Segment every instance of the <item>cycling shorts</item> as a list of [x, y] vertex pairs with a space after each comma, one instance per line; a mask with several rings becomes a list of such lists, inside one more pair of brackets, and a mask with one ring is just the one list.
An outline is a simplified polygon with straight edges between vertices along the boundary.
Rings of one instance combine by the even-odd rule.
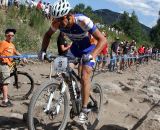
[[[71, 48], [66, 55], [68, 57], [73, 58], [77, 57], [81, 58], [82, 56], [82, 55], [86, 54], [90, 54], [94, 49], [96, 46], [94, 45], [90, 45], [88, 48], [81, 50], [78, 48], [78, 46], [71, 47]], [[95, 63], [95, 60], [91, 60], [90, 62], [83, 63], [83, 65], [88, 65], [86, 66], [94, 67]]]

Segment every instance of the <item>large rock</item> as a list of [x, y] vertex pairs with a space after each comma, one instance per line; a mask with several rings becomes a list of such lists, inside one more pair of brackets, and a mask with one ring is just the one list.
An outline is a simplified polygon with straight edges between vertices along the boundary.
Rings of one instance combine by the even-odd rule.
[[154, 81], [155, 83], [159, 83], [160, 81], [160, 76], [157, 74], [151, 74], [148, 79], [150, 81]]

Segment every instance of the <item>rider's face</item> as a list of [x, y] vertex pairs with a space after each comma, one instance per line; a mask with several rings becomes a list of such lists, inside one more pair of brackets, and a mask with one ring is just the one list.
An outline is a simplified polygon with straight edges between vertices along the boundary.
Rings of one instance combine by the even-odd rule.
[[55, 19], [59, 22], [60, 22], [60, 28], [70, 28], [70, 21], [68, 17], [66, 16], [64, 16], [60, 18]]

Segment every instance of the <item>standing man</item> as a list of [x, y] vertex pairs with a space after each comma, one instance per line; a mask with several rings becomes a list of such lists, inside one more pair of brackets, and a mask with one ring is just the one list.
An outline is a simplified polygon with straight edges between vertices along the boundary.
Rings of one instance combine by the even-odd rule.
[[[5, 78], [6, 78], [10, 76], [10, 67], [12, 64], [12, 58], [0, 58], [0, 88], [2, 91], [3, 95], [3, 99], [1, 104], [0, 105], [2, 107], [11, 107], [13, 104], [9, 101], [8, 96], [8, 85], [10, 82], [9, 80], [5, 80], [5, 82], [3, 82]], [[16, 30], [14, 29], [6, 29], [5, 34], [5, 38], [6, 36], [5, 40], [0, 42], [0, 56], [6, 56], [21, 55], [18, 51], [17, 52], [13, 43], [12, 43], [14, 36], [16, 32]]]
[[120, 41], [119, 37], [116, 37], [115, 40], [111, 45], [111, 54], [109, 55], [111, 55], [110, 68], [109, 66], [110, 71], [114, 71], [114, 70], [117, 65], [117, 58], [119, 47]]
[[[46, 51], [50, 41], [51, 36], [58, 30], [59, 30], [65, 34], [73, 42], [69, 52], [75, 57], [82, 57], [84, 62], [83, 61], [82, 68], [82, 76], [81, 80], [82, 92], [82, 109], [80, 114], [78, 118], [78, 122], [83, 123], [87, 121], [88, 117], [87, 115], [88, 111], [87, 107], [89, 99], [91, 85], [90, 80], [91, 75], [92, 71], [92, 67], [94, 66], [96, 57], [100, 52], [103, 48], [106, 43], [106, 39], [95, 25], [91, 19], [86, 16], [82, 14], [74, 14], [70, 12], [71, 8], [70, 3], [66, 0], [59, 0], [53, 5], [52, 12], [53, 20], [51, 26], [45, 34], [43, 40], [41, 50], [39, 54], [39, 59], [43, 60], [44, 59], [44, 55]], [[88, 32], [97, 40], [97, 45], [91, 44]]]

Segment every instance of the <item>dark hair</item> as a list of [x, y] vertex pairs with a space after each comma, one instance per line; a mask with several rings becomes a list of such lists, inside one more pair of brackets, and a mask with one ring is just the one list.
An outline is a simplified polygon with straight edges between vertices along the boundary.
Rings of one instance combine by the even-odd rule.
[[16, 29], [13, 29], [9, 28], [11, 29], [6, 29], [5, 32], [5, 34], [9, 34], [7, 33], [12, 32], [15, 34], [16, 33]]

